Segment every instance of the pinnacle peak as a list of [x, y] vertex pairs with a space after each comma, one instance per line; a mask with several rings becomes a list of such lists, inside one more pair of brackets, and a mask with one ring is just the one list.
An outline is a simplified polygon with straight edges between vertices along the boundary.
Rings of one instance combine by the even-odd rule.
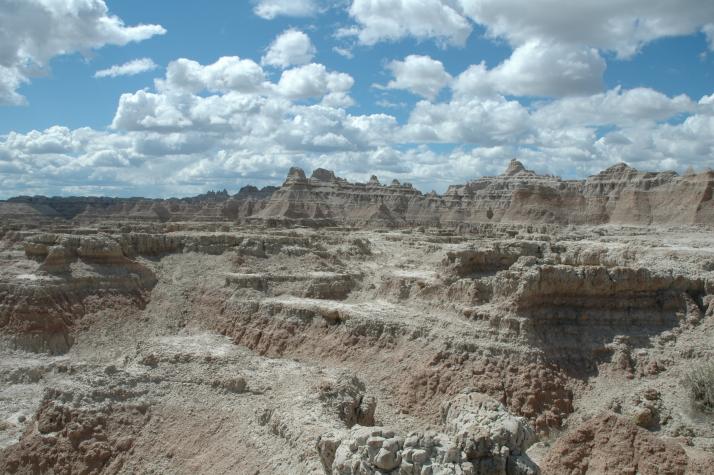
[[504, 173], [504, 175], [508, 176], [512, 176], [517, 174], [521, 172], [527, 171], [525, 167], [521, 162], [516, 159], [512, 159], [509, 164]]

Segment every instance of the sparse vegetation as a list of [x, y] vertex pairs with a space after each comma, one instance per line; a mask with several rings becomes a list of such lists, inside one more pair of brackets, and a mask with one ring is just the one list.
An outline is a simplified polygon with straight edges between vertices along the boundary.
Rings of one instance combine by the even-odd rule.
[[714, 362], [709, 362], [694, 368], [686, 377], [685, 382], [690, 389], [692, 398], [695, 405], [704, 412], [714, 413]]

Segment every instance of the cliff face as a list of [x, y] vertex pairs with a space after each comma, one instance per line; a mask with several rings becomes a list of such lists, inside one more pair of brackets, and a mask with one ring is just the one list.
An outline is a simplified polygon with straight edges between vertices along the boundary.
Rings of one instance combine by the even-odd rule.
[[[336, 177], [333, 172], [322, 169], [315, 170], [309, 180], [301, 169], [292, 168], [283, 186], [272, 195], [265, 207], [254, 215], [252, 220], [287, 224], [294, 223], [314, 225], [343, 225], [396, 227], [420, 223], [419, 213], [426, 204], [426, 198], [409, 184], [401, 184], [395, 180], [388, 186], [382, 186], [374, 176], [367, 184], [359, 183], [350, 183], [343, 179]], [[433, 217], [429, 215], [429, 222], [433, 221]]]
[[463, 185], [451, 185], [444, 195], [424, 194], [407, 183], [402, 184], [395, 180], [384, 186], [375, 175], [366, 183], [351, 183], [324, 169], [315, 169], [309, 179], [300, 168], [291, 168], [282, 186], [258, 189], [249, 185], [231, 197], [226, 192], [210, 193], [192, 198], [159, 200], [144, 199], [19, 197], [0, 204], [0, 215], [11, 221], [15, 219], [74, 220], [91, 222], [116, 219], [149, 222], [201, 221], [220, 222], [245, 222], [274, 225], [385, 227], [426, 226], [449, 227], [468, 227], [485, 223], [548, 224], [574, 225], [591, 224], [667, 225], [672, 224], [714, 224], [714, 171], [682, 176], [670, 171], [654, 173], [642, 172], [622, 163], [582, 180], [565, 180], [551, 175], [538, 175], [513, 159], [502, 175], [478, 178]]
[[714, 172], [680, 176], [673, 172], [645, 173], [621, 163], [585, 180], [563, 180], [558, 177], [538, 175], [514, 159], [502, 175], [480, 178], [462, 185], [451, 186], [443, 196], [421, 193], [408, 184], [400, 184], [395, 181], [385, 187], [373, 176], [367, 184], [350, 183], [326, 170], [317, 169], [309, 179], [301, 169], [292, 168], [282, 187], [271, 196], [264, 208], [253, 215], [250, 220], [275, 223], [319, 225], [386, 226], [391, 227], [423, 225], [453, 227], [486, 223], [559, 224], [626, 224], [639, 225], [662, 224], [714, 224], [714, 202], [712, 198]]

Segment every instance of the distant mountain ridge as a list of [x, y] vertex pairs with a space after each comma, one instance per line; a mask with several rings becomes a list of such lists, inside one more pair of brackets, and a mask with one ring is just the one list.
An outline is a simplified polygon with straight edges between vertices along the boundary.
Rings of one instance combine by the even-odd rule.
[[714, 224], [714, 171], [681, 175], [673, 171], [642, 172], [622, 162], [583, 180], [564, 180], [556, 176], [536, 174], [517, 160], [512, 160], [502, 175], [477, 178], [462, 185], [451, 185], [443, 196], [433, 192], [425, 194], [408, 184], [395, 181], [383, 186], [375, 175], [366, 183], [351, 183], [329, 170], [317, 168], [309, 178], [300, 168], [291, 168], [282, 186], [259, 188], [248, 185], [232, 196], [225, 191], [208, 193], [194, 197], [162, 199], [89, 197], [17, 197], [0, 203], [0, 216], [7, 220], [28, 218], [87, 221], [120, 220], [159, 222], [184, 221], [219, 221], [286, 226], [298, 225], [309, 226], [399, 227], [422, 226], [454, 227], [493, 223], [546, 224], [575, 225], [626, 224], [634, 225]]

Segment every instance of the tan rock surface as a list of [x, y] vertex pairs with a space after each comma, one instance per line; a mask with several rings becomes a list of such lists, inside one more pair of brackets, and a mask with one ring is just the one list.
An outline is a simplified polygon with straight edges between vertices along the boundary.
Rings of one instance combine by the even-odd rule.
[[[169, 219], [133, 219], [157, 204], [152, 199], [127, 203], [80, 198], [58, 212], [75, 216], [29, 219], [15, 212], [0, 237], [0, 473], [326, 473], [422, 473], [427, 466], [438, 473], [591, 473], [708, 473], [714, 451], [714, 418], [693, 404], [683, 378], [691, 369], [714, 359], [714, 241], [709, 225], [628, 226], [612, 224], [620, 212], [636, 221], [694, 222], [706, 213], [706, 199], [697, 205], [704, 214], [668, 211], [658, 204], [636, 219], [622, 196], [655, 203], [661, 190], [707, 178], [642, 173], [620, 166], [586, 182], [563, 182], [554, 177], [540, 177], [514, 162], [506, 174], [450, 190], [450, 198], [422, 194], [407, 185], [351, 184], [322, 169], [308, 176], [295, 169], [280, 191], [248, 189], [240, 199], [220, 194], [162, 204]], [[607, 225], [558, 226], [572, 211], [575, 202]], [[462, 224], [434, 226], [432, 211]], [[281, 227], [290, 223], [339, 225], [344, 227]], [[88, 201], [101, 212], [78, 218]]]

